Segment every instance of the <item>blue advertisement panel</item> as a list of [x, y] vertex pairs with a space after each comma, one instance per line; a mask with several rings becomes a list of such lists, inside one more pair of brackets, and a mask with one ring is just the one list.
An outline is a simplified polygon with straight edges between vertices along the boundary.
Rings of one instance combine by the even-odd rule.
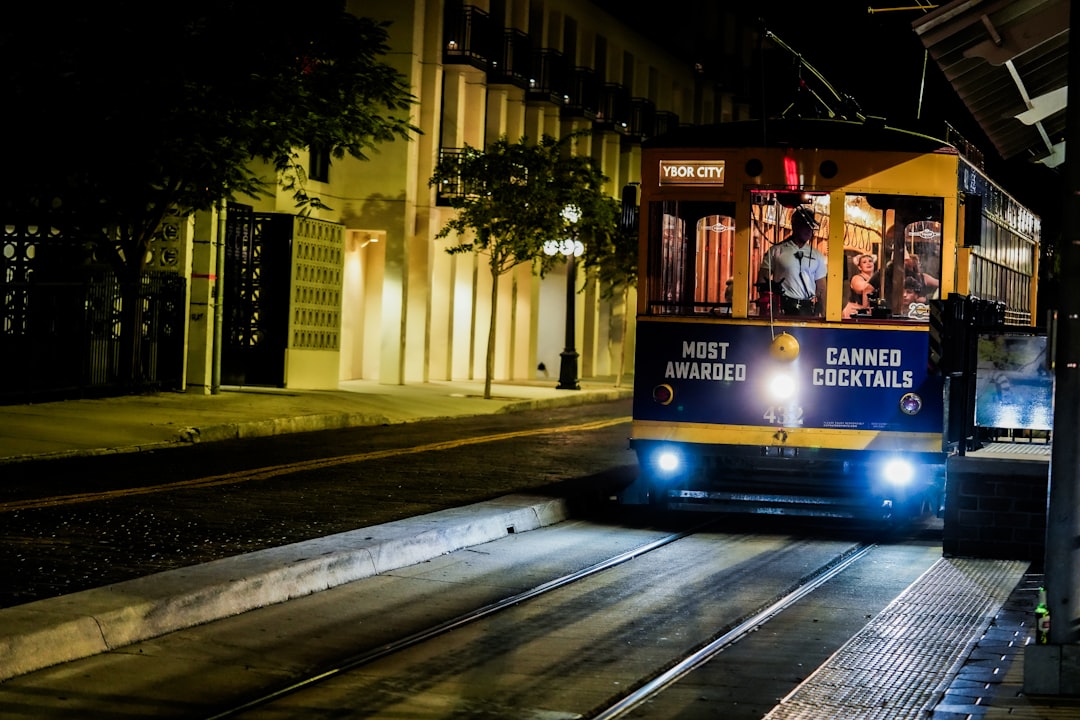
[[[641, 420], [738, 425], [845, 429], [869, 431], [941, 432], [943, 424], [942, 381], [927, 373], [928, 339], [927, 332], [830, 326], [777, 328], [729, 323], [640, 322], [638, 328], [638, 347], [635, 372], [634, 417]], [[653, 389], [667, 385], [674, 392], [670, 404], [655, 400]], [[783, 382], [790, 393], [785, 396], [776, 392]], [[786, 332], [787, 336], [774, 343], [774, 338]]]
[[1053, 425], [1053, 379], [1047, 358], [1048, 342], [1045, 336], [986, 334], [979, 336], [977, 345], [978, 361], [976, 371], [976, 424], [983, 427], [1010, 429], [1051, 430]]

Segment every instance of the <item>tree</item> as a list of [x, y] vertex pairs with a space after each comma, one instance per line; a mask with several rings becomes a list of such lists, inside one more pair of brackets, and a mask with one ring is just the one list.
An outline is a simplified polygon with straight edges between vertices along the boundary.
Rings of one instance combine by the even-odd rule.
[[[456, 233], [459, 243], [446, 249], [449, 254], [476, 252], [485, 254], [492, 279], [491, 304], [485, 368], [484, 398], [490, 399], [495, 357], [498, 290], [498, 278], [523, 262], [531, 263], [542, 277], [558, 259], [543, 252], [544, 241], [569, 237], [574, 229], [585, 233], [610, 232], [605, 223], [611, 224], [612, 218], [604, 214], [608, 207], [602, 185], [607, 180], [590, 157], [572, 154], [578, 134], [571, 134], [558, 139], [545, 134], [537, 144], [524, 137], [513, 143], [505, 137], [499, 138], [484, 151], [466, 145], [458, 154], [445, 154], [436, 166], [430, 184], [442, 187], [456, 213], [436, 235], [441, 239]], [[572, 204], [581, 212], [576, 228], [571, 228], [563, 210]]]
[[636, 196], [636, 186], [626, 186], [622, 204], [608, 197], [605, 214], [610, 220], [601, 226], [606, 232], [594, 232], [592, 241], [586, 245], [584, 260], [586, 268], [593, 271], [601, 289], [601, 298], [608, 300], [619, 297], [624, 308], [622, 319], [622, 340], [615, 387], [621, 386], [626, 364], [626, 341], [629, 316], [632, 310], [629, 306], [629, 291], [637, 286], [638, 256], [639, 251]]
[[[321, 206], [319, 199], [308, 196], [296, 149], [312, 146], [362, 159], [379, 143], [408, 136], [415, 130], [407, 116], [413, 100], [404, 76], [379, 58], [388, 52], [388, 24], [350, 15], [341, 0], [312, 0], [298, 13], [280, 13], [255, 0], [193, 0], [163, 9], [153, 3], [115, 0], [107, 3], [62, 2], [9, 8], [0, 30], [0, 55], [8, 113], [9, 161], [0, 186], [0, 206], [6, 219], [41, 217], [86, 242], [90, 261], [113, 267], [123, 288], [135, 288], [144, 272], [150, 243], [167, 213], [204, 211], [240, 195], [259, 197], [279, 182], [292, 189], [300, 208]], [[124, 299], [123, 337], [138, 343], [139, 303]], [[135, 382], [139, 381], [138, 347], [123, 351]], [[278, 175], [268, 181], [259, 174], [257, 159], [270, 163]]]

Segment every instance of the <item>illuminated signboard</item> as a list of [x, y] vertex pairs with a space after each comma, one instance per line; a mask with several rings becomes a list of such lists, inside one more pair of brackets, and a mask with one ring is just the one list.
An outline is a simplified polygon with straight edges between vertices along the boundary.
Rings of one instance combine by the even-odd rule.
[[659, 185], [724, 185], [725, 161], [671, 161], [659, 160]]

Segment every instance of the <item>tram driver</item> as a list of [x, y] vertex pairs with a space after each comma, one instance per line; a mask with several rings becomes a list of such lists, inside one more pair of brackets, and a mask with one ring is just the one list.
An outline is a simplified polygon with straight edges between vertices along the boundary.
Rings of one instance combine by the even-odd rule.
[[827, 257], [810, 242], [819, 226], [811, 207], [799, 206], [791, 213], [791, 234], [768, 250], [763, 257], [758, 275], [759, 281], [771, 280], [771, 286], [780, 292], [782, 313], [790, 315], [821, 315], [824, 308], [827, 268]]

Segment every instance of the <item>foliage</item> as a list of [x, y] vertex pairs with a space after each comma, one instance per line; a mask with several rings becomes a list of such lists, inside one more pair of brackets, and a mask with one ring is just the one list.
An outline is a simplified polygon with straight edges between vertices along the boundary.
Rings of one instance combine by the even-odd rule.
[[602, 297], [609, 299], [629, 288], [636, 287], [637, 283], [638, 257], [638, 231], [636, 221], [621, 217], [637, 208], [625, 208], [617, 200], [606, 198], [606, 216], [612, 219], [603, 225], [609, 232], [595, 234], [593, 241], [587, 245], [584, 260], [586, 267], [593, 270], [601, 288]]
[[141, 274], [148, 245], [163, 218], [172, 208], [186, 214], [241, 195], [257, 197], [271, 189], [254, 169], [253, 160], [268, 161], [302, 207], [318, 206], [320, 201], [307, 195], [295, 148], [326, 147], [334, 157], [363, 157], [380, 142], [406, 137], [414, 129], [406, 116], [413, 100], [403, 76], [379, 58], [389, 50], [387, 24], [347, 14], [341, 0], [312, 0], [298, 13], [280, 13], [254, 0], [198, 0], [167, 6], [129, 0], [104, 3], [49, 3], [9, 8], [0, 33], [0, 64], [3, 68], [9, 137], [15, 138], [0, 193], [6, 217], [42, 216], [97, 243], [93, 249], [98, 261], [111, 263], [127, 278]]
[[[580, 135], [571, 134], [559, 139], [546, 135], [534, 144], [524, 137], [515, 143], [502, 136], [483, 151], [466, 145], [459, 154], [443, 154], [429, 183], [442, 187], [456, 212], [437, 233], [439, 239], [455, 234], [459, 242], [446, 250], [452, 254], [476, 252], [486, 256], [493, 281], [486, 367], [485, 398], [490, 398], [494, 361], [497, 302], [497, 278], [522, 263], [530, 263], [542, 275], [563, 257], [544, 254], [544, 243], [580, 235], [589, 243], [593, 238], [605, 238], [615, 230], [610, 199], [604, 194], [603, 185], [606, 180], [593, 158], [571, 152]], [[563, 213], [568, 206], [575, 206], [580, 213], [573, 223]]]
[[[542, 274], [559, 258], [543, 254], [545, 241], [569, 237], [570, 233], [591, 230], [599, 223], [597, 215], [603, 211], [603, 183], [606, 179], [591, 158], [569, 153], [576, 134], [557, 139], [545, 134], [537, 144], [524, 137], [515, 143], [501, 136], [484, 151], [467, 145], [459, 153], [442, 155], [430, 183], [454, 190], [447, 193], [451, 207], [458, 211], [436, 235], [442, 239], [456, 233], [459, 243], [447, 249], [450, 254], [481, 252], [488, 255], [488, 263], [494, 276], [504, 274], [522, 262], [535, 263]], [[578, 206], [581, 216], [573, 228], [562, 213], [568, 205]]]
[[630, 290], [637, 286], [638, 256], [639, 252], [636, 190], [636, 186], [629, 186], [623, 190], [624, 198], [621, 204], [612, 199], [607, 200], [607, 213], [613, 219], [604, 226], [611, 232], [596, 234], [592, 242], [586, 247], [585, 264], [594, 274], [598, 282], [602, 297], [607, 300], [618, 299], [622, 305], [622, 314], [620, 352], [615, 385], [620, 388], [627, 361], [627, 345], [625, 341], [628, 331], [629, 317], [633, 310], [629, 305]]

